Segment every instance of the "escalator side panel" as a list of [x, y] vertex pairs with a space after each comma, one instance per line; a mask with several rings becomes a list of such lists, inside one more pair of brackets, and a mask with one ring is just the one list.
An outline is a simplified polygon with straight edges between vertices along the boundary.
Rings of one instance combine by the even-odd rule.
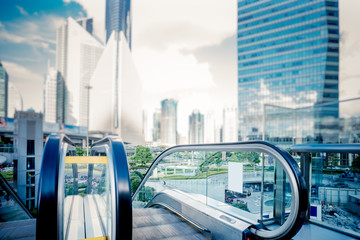
[[116, 228], [116, 239], [132, 239], [132, 204], [131, 193], [130, 180], [127, 160], [124, 145], [119, 141], [115, 141], [111, 139], [110, 142], [113, 156], [114, 178], [115, 192], [115, 196], [116, 222], [115, 224]]

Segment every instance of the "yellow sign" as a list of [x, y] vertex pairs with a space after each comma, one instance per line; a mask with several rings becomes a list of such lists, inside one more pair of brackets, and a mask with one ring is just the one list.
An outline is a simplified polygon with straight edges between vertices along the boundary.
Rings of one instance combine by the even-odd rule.
[[65, 163], [85, 163], [89, 164], [94, 163], [106, 164], [108, 163], [108, 159], [107, 156], [66, 156], [65, 161]]
[[107, 240], [107, 239], [106, 235], [105, 237], [96, 237], [92, 238], [80, 239], [83, 240]]

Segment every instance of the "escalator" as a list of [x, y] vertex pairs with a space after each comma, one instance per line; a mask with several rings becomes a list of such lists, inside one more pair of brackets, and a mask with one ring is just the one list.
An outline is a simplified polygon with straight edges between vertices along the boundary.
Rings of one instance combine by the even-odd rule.
[[[88, 158], [75, 156], [75, 149], [70, 139], [62, 135], [50, 135], [45, 146], [39, 188], [36, 239], [194, 239], [289, 239], [299, 231], [305, 219], [308, 203], [307, 192], [297, 164], [289, 154], [265, 142], [251, 142], [239, 143], [178, 146], [165, 150], [154, 161], [146, 173], [129, 170], [124, 146], [121, 141], [111, 138], [106, 138], [95, 143]], [[144, 175], [136, 191], [131, 194], [130, 175]]]

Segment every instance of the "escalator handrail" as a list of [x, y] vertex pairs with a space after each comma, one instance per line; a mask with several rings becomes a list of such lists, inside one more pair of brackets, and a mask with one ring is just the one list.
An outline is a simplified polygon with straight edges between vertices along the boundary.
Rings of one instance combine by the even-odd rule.
[[35, 218], [34, 217], [26, 207], [22, 200], [20, 198], [17, 194], [13, 189], [2, 175], [1, 173], [0, 176], [0, 185], [3, 189], [4, 190], [13, 198], [13, 200], [17, 202], [24, 211], [29, 217], [31, 219]]
[[50, 135], [47, 140], [44, 149], [40, 174], [38, 194], [38, 204], [37, 202], [38, 209], [36, 225], [36, 239], [59, 239], [59, 233], [62, 219], [60, 217], [61, 215], [59, 211], [60, 207], [58, 203], [59, 184], [59, 174], [64, 144], [74, 145], [70, 139], [66, 135], [60, 134], [62, 135]]
[[[112, 198], [114, 204], [112, 213], [115, 213], [115, 216], [112, 221], [113, 227], [113, 234], [115, 234], [115, 238], [113, 237], [111, 238], [116, 240], [125, 239], [132, 239], [132, 207], [131, 192], [129, 171], [128, 166], [125, 148], [121, 140], [111, 137], [107, 137], [98, 141], [91, 145], [92, 148], [104, 145], [107, 145], [109, 149], [108, 148], [109, 168], [113, 172], [109, 175], [114, 177], [110, 180], [113, 185], [114, 193], [113, 200]], [[109, 161], [111, 157], [114, 161]]]
[[[284, 166], [284, 170], [288, 172], [289, 177], [293, 176], [291, 180], [292, 184], [291, 185], [293, 193], [295, 194], [293, 203], [296, 205], [291, 207], [297, 207], [298, 212], [293, 211], [289, 214], [292, 215], [292, 225], [288, 227], [291, 229], [286, 229], [287, 225], [283, 225], [279, 229], [274, 231], [278, 232], [285, 229], [284, 233], [277, 236], [276, 238], [289, 239], [299, 231], [306, 219], [306, 213], [308, 209], [308, 194], [305, 186], [305, 182], [301, 172], [297, 164], [290, 154], [265, 141], [249, 141], [247, 142], [224, 143], [212, 144], [179, 145], [167, 149], [160, 154], [153, 162], [134, 193], [132, 199], [135, 200], [137, 195], [142, 187], [148, 179], [159, 162], [167, 156], [175, 152], [182, 151], [202, 151], [206, 150], [215, 152], [220, 151], [230, 151], [234, 152], [239, 151], [251, 151], [258, 152], [261, 150], [279, 159], [281, 158], [285, 161], [280, 163]], [[274, 238], [267, 235], [267, 232], [263, 230], [259, 230], [255, 227], [250, 229], [257, 235], [259, 234], [264, 238]], [[293, 189], [293, 185], [295, 185], [296, 189]]]

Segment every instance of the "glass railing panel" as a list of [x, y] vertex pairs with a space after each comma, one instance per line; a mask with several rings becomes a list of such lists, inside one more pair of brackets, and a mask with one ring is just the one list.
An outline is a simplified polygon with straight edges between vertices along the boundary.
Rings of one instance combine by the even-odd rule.
[[293, 185], [291, 188], [289, 173], [284, 171], [284, 162], [280, 163], [279, 160], [265, 152], [264, 153], [252, 151], [233, 152], [227, 151], [211, 151], [211, 149], [199, 151], [180, 151], [170, 154], [163, 158], [150, 168], [150, 172], [147, 173], [148, 177], [133, 197], [133, 207], [145, 207], [157, 194], [169, 189], [183, 192], [187, 196], [204, 204], [210, 206], [239, 219], [244, 220], [253, 224], [259, 224], [264, 228], [273, 231], [282, 226], [287, 220], [289, 215], [294, 209], [296, 200], [293, 197]]
[[21, 199], [14, 199], [14, 198], [8, 190], [4, 187], [3, 188], [3, 184], [0, 184], [0, 222], [5, 222], [21, 220], [29, 219], [32, 217], [30, 217], [28, 212], [24, 211], [24, 206], [20, 206], [21, 203], [17, 202]]
[[360, 175], [356, 165], [360, 160], [359, 154], [343, 153], [313, 153], [311, 159], [312, 165], [310, 203], [310, 219], [312, 220], [319, 221], [339, 229], [349, 230], [355, 232], [360, 235], [358, 224], [360, 220], [359, 214], [360, 208], [360, 187], [359, 183]]
[[64, 182], [64, 223], [63, 228], [65, 239], [77, 239], [97, 237], [108, 236], [111, 231], [111, 203], [110, 176], [107, 156], [91, 156], [87, 157], [83, 156], [67, 156], [65, 161]]

